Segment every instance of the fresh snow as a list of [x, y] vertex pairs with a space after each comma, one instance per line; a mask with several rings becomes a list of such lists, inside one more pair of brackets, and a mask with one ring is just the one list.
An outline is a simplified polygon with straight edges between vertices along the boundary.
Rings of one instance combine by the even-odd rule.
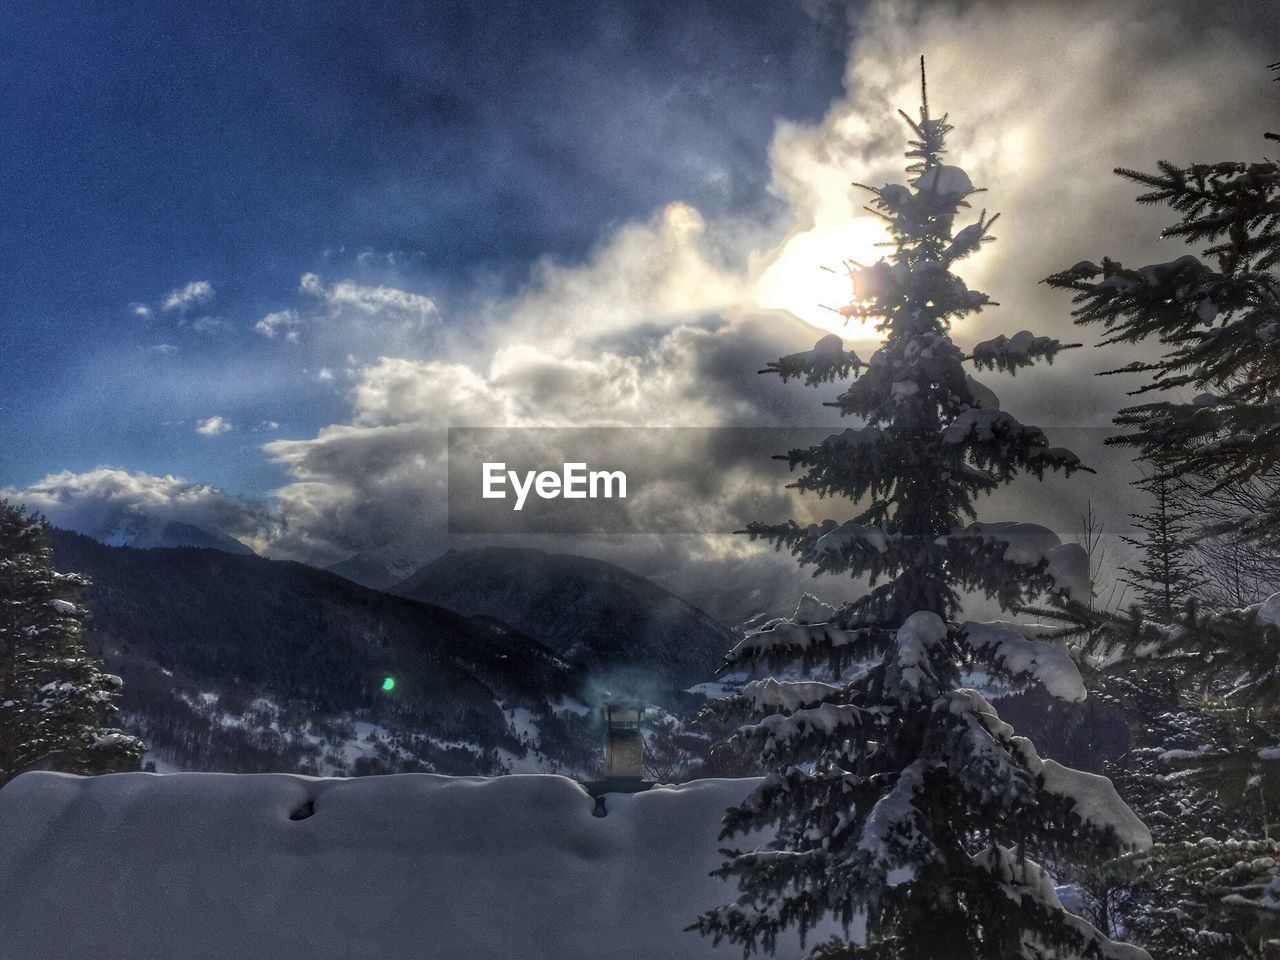
[[898, 664], [904, 682], [913, 689], [918, 689], [921, 682], [931, 675], [928, 650], [942, 641], [947, 636], [947, 627], [943, 620], [935, 614], [927, 611], [918, 611], [906, 619], [896, 633]]
[[793, 623], [806, 624], [825, 623], [830, 621], [836, 612], [835, 608], [814, 595], [806, 592], [802, 596], [791, 619]]
[[973, 184], [966, 172], [958, 166], [938, 165], [929, 168], [915, 180], [914, 185], [918, 190], [947, 194], [965, 195], [974, 190]]
[[1002, 335], [980, 342], [973, 348], [973, 358], [980, 364], [994, 365], [1002, 361], [1009, 366], [1014, 367], [1026, 365], [1034, 354], [1042, 353], [1053, 346], [1056, 342], [1054, 338], [1036, 335], [1028, 330], [1021, 330], [1012, 337]]
[[[683, 930], [702, 911], [736, 900], [735, 887], [708, 874], [721, 863], [718, 835], [724, 809], [745, 799], [758, 780], [705, 780], [605, 798], [607, 816], [593, 816], [595, 802], [577, 782], [551, 775], [467, 779], [417, 773], [336, 781], [289, 775], [126, 774], [89, 778], [29, 772], [0, 789], [0, 952], [27, 960], [111, 957], [120, 960], [340, 960], [406, 957], [631, 960], [740, 957], [740, 949]], [[795, 939], [782, 938], [778, 955], [798, 955]], [[291, 820], [310, 801], [314, 815]]]
[[1259, 623], [1280, 626], [1280, 593], [1276, 593], [1267, 598], [1259, 607], [1257, 613], [1257, 619]]
[[1046, 572], [1073, 601], [1087, 603], [1090, 596], [1089, 556], [1079, 543], [1063, 544], [1057, 534], [1042, 525], [1022, 522], [976, 522], [950, 534], [950, 538], [974, 537], [1006, 544], [1002, 559], [1032, 568], [1042, 562], [1046, 563]]
[[[1151, 960], [1150, 954], [1140, 947], [1114, 941], [1100, 933], [1063, 903], [1048, 871], [1033, 861], [1019, 858], [1012, 850], [993, 844], [974, 857], [974, 862], [993, 876], [1009, 899], [1019, 903], [1028, 896], [1051, 909], [1068, 909], [1065, 918], [1066, 924], [1094, 943], [1099, 956], [1107, 960]], [[1033, 934], [1025, 932], [1024, 944], [1034, 956], [1059, 956], [1058, 951], [1047, 951]]]
[[767, 710], [792, 712], [804, 708], [814, 706], [834, 697], [843, 689], [839, 686], [819, 681], [780, 681], [771, 677], [747, 683], [742, 690], [742, 696], [749, 701], [756, 712], [763, 712]]
[[1066, 767], [1050, 759], [1044, 759], [1032, 767], [1042, 777], [1046, 791], [1074, 800], [1073, 810], [1082, 820], [1102, 829], [1109, 827], [1113, 829], [1121, 845], [1128, 850], [1146, 850], [1152, 846], [1152, 837], [1148, 829], [1119, 796], [1110, 780], [1102, 776]]
[[999, 398], [993, 390], [966, 373], [966, 386], [975, 402], [976, 408], [986, 410], [1000, 410]]
[[1086, 699], [1086, 689], [1076, 665], [1064, 648], [1050, 642], [1028, 639], [1012, 626], [999, 622], [982, 623], [967, 621], [962, 628], [967, 643], [976, 651], [989, 653], [1004, 670], [1016, 677], [1026, 677], [1040, 683], [1050, 695], [1069, 703]]
[[851, 522], [842, 525], [818, 538], [811, 549], [814, 554], [829, 552], [839, 553], [856, 543], [867, 543], [875, 552], [883, 554], [888, 548], [888, 536], [879, 525], [865, 525]]

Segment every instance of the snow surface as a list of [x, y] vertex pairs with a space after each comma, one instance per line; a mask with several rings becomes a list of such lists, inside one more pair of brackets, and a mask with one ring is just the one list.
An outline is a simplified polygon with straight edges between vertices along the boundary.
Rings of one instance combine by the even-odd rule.
[[[93, 778], [29, 772], [0, 789], [0, 954], [25, 960], [293, 960], [388, 960], [399, 957], [636, 960], [741, 956], [740, 948], [683, 931], [700, 911], [735, 900], [734, 886], [707, 875], [721, 860], [717, 838], [724, 809], [745, 799], [758, 780], [707, 780], [606, 797], [607, 817], [593, 817], [594, 801], [574, 780], [548, 775], [466, 778], [411, 774], [343, 780], [276, 774], [123, 774]], [[799, 954], [795, 941], [782, 940], [778, 956]], [[310, 800], [314, 816], [289, 819]]]

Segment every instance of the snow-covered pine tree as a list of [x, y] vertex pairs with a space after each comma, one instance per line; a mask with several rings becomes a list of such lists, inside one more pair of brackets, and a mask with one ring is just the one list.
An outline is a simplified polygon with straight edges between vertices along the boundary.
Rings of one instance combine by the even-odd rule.
[[1135, 739], [1130, 750], [1105, 767], [1119, 791], [1155, 835], [1152, 848], [1122, 856], [1071, 878], [1089, 892], [1090, 919], [1104, 931], [1124, 931], [1127, 938], [1149, 950], [1156, 960], [1229, 960], [1267, 956], [1261, 943], [1280, 932], [1276, 916], [1261, 903], [1235, 896], [1230, 885], [1280, 886], [1280, 845], [1266, 836], [1266, 822], [1274, 817], [1277, 773], [1266, 748], [1277, 741], [1275, 724], [1267, 724], [1225, 695], [1241, 677], [1224, 656], [1227, 635], [1255, 616], [1232, 616], [1233, 624], [1197, 619], [1193, 606], [1172, 625], [1141, 619], [1141, 609], [1123, 619], [1135, 636], [1119, 647], [1099, 646], [1103, 667], [1093, 674], [1091, 691], [1124, 714]]
[[[1157, 342], [1164, 350], [1156, 360], [1135, 362], [1107, 373], [1148, 373], [1151, 377], [1131, 395], [1170, 391], [1171, 398], [1140, 403], [1122, 410], [1115, 422], [1127, 431], [1108, 441], [1137, 448], [1139, 457], [1168, 476], [1204, 479], [1207, 494], [1280, 476], [1280, 276], [1280, 166], [1273, 162], [1198, 163], [1184, 168], [1162, 160], [1155, 175], [1119, 167], [1115, 173], [1151, 189], [1136, 199], [1143, 204], [1165, 204], [1182, 217], [1162, 234], [1202, 248], [1201, 253], [1213, 266], [1192, 255], [1134, 269], [1105, 258], [1101, 266], [1085, 261], [1046, 279], [1048, 285], [1075, 291], [1073, 316], [1079, 325], [1099, 324], [1106, 332], [1101, 344]], [[1269, 483], [1256, 512], [1239, 514], [1228, 526], [1250, 538], [1280, 539], [1280, 485]]]
[[1256, 515], [1265, 509], [1275, 490], [1280, 488], [1280, 474], [1269, 471], [1251, 480], [1218, 489], [1212, 480], [1179, 478], [1174, 491], [1175, 511], [1195, 534], [1188, 542], [1189, 562], [1194, 565], [1201, 581], [1197, 586], [1196, 596], [1204, 606], [1214, 610], [1241, 608], [1280, 591], [1280, 542], [1245, 538], [1231, 530], [1241, 518]]
[[104, 673], [97, 662], [85, 653], [80, 639], [86, 611], [79, 601], [79, 593], [88, 583], [82, 576], [55, 572], [42, 518], [0, 500], [0, 785], [30, 769], [50, 769], [85, 774], [136, 768], [145, 747], [135, 736], [102, 725], [114, 707], [121, 685], [120, 678]]
[[1201, 580], [1188, 554], [1188, 542], [1192, 529], [1183, 512], [1179, 510], [1177, 494], [1178, 481], [1155, 471], [1134, 484], [1150, 496], [1152, 505], [1147, 513], [1129, 515], [1141, 536], [1123, 536], [1122, 540], [1139, 550], [1136, 566], [1123, 568], [1126, 583], [1133, 588], [1135, 600], [1147, 617], [1161, 624], [1172, 624], [1179, 609], [1191, 600]]
[[1156, 842], [1151, 848], [1107, 862], [1093, 884], [1112, 892], [1097, 923], [1105, 929], [1125, 931], [1126, 937], [1147, 949], [1156, 960], [1231, 960], [1265, 956], [1258, 939], [1264, 931], [1277, 932], [1275, 914], [1232, 897], [1231, 882], [1267, 884], [1280, 877], [1275, 858], [1280, 854], [1280, 845], [1263, 836], [1261, 767], [1269, 766], [1258, 759], [1259, 741], [1242, 713], [1225, 704], [1201, 701], [1188, 691], [1187, 672], [1156, 658], [1127, 674], [1132, 691], [1121, 690], [1121, 678], [1112, 676], [1108, 690], [1123, 699], [1138, 743], [1106, 769], [1124, 798], [1151, 828]]
[[[903, 114], [912, 131], [910, 183], [872, 188], [874, 208], [890, 229], [895, 252], [875, 265], [851, 268], [857, 301], [845, 314], [877, 321], [885, 343], [865, 364], [835, 336], [769, 365], [769, 371], [814, 384], [854, 376], [834, 405], [863, 424], [788, 455], [800, 490], [855, 500], [862, 509], [847, 523], [752, 525], [748, 533], [786, 546], [818, 572], [869, 577], [873, 589], [823, 622], [800, 616], [748, 634], [728, 656], [726, 668], [829, 663], [834, 675], [859, 658], [879, 654], [874, 666], [848, 683], [754, 681], [741, 694], [762, 718], [742, 731], [757, 742], [772, 771], [745, 802], [725, 814], [725, 838], [762, 831], [775, 838], [755, 849], [731, 850], [720, 873], [739, 882], [738, 901], [703, 914], [694, 926], [706, 935], [769, 952], [787, 928], [805, 933], [826, 920], [843, 924], [846, 935], [815, 947], [810, 958], [1145, 958], [1142, 950], [1114, 942], [1062, 907], [1044, 863], [1094, 859], [1149, 845], [1149, 834], [1105, 780], [1041, 758], [965, 681], [965, 668], [978, 667], [1011, 681], [1040, 682], [1052, 695], [1071, 702], [1085, 696], [1080, 674], [1067, 652], [1005, 623], [956, 622], [963, 590], [980, 592], [1008, 607], [1066, 588], [1085, 602], [1089, 579], [1083, 549], [1031, 524], [976, 523], [974, 500], [1022, 472], [1080, 469], [1073, 453], [1049, 446], [1042, 431], [1000, 410], [994, 394], [964, 372], [964, 354], [949, 339], [949, 323], [991, 303], [952, 272], [953, 265], [988, 240], [992, 216], [952, 230], [975, 190], [964, 170], [942, 162], [948, 120], [932, 116], [924, 96], [918, 121]], [[1009, 373], [1063, 348], [1057, 340], [1024, 333], [980, 343], [969, 360]], [[850, 924], [865, 917], [865, 942], [848, 942]]]

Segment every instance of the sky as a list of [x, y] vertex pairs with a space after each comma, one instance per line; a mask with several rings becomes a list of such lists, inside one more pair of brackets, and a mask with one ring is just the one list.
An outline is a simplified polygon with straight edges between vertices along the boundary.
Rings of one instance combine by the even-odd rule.
[[[918, 56], [928, 56], [932, 103], [956, 124], [951, 157], [988, 189], [999, 238], [960, 272], [1001, 304], [953, 330], [960, 345], [1025, 328], [1074, 340], [1067, 300], [1037, 281], [1081, 259], [1166, 260], [1183, 253], [1157, 241], [1162, 212], [1137, 206], [1112, 167], [1263, 156], [1280, 98], [1265, 65], [1280, 58], [1280, 4], [1082, 3], [585, 2], [481, 3], [10, 5], [0, 12], [0, 148], [0, 492], [87, 529], [122, 509], [139, 509], [231, 534], [269, 555], [327, 564], [357, 551], [422, 560], [443, 548], [444, 429], [450, 426], [826, 426], [825, 394], [764, 381], [754, 370], [834, 329], [865, 356], [876, 347], [872, 330], [843, 328], [820, 305], [846, 297], [838, 276], [817, 268], [875, 256], [879, 232], [849, 181], [901, 181], [904, 130], [894, 111], [916, 107]], [[1082, 348], [1047, 369], [990, 384], [1022, 419], [1097, 440], [1123, 399], [1123, 385], [1091, 376], [1115, 358]], [[579, 545], [583, 551], [626, 558], [643, 572], [745, 556], [741, 546], [629, 541]], [[1112, 472], [1070, 491], [1011, 498], [1060, 530], [1093, 498], [1122, 520], [1128, 505]], [[715, 509], [786, 511], [779, 473], [721, 470]], [[682, 468], [705, 487], [707, 466], [685, 457]]]
[[[466, 328], [469, 303], [519, 287], [538, 258], [577, 263], [610, 230], [678, 200], [711, 214], [756, 212], [769, 205], [767, 151], [776, 117], [816, 120], [839, 92], [848, 34], [836, 9], [796, 7], [779, 17], [765, 4], [584, 2], [530, 4], [151, 4], [6, 7], [3, 26], [3, 260], [0, 264], [1, 431], [7, 439], [0, 480], [21, 485], [56, 469], [82, 470], [102, 463], [199, 476], [243, 492], [263, 494], [285, 477], [260, 457], [242, 429], [274, 420], [286, 436], [313, 432], [347, 408], [339, 390], [316, 377], [351, 352], [365, 359], [392, 345], [373, 331], [294, 349], [253, 336], [254, 325], [268, 314], [318, 303], [298, 295], [301, 277], [420, 295], [423, 324], [396, 351], [430, 356], [435, 325]], [[211, 443], [192, 426], [215, 415], [235, 424], [238, 436]]]

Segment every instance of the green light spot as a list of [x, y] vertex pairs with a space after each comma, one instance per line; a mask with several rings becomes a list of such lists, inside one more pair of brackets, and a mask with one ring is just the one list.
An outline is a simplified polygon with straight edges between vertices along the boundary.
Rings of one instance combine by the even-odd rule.
[[385, 692], [389, 692], [393, 690], [395, 686], [395, 681], [393, 677], [387, 676], [383, 682], [382, 689]]

